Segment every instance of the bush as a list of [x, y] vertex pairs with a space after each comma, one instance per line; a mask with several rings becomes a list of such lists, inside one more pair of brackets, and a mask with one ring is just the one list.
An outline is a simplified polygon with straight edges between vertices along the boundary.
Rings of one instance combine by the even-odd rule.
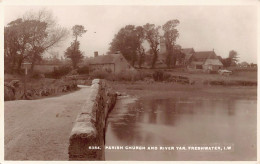
[[171, 75], [168, 73], [161, 71], [156, 71], [153, 73], [153, 77], [154, 81], [166, 81], [171, 78]]
[[86, 66], [80, 67], [78, 69], [78, 73], [81, 74], [89, 74], [89, 66], [85, 65]]
[[121, 71], [121, 72], [116, 74], [115, 76], [115, 80], [122, 81], [133, 81], [144, 80], [144, 79], [147, 75], [144, 73], [139, 71], [133, 70], [124, 70], [126, 71]]
[[65, 75], [66, 75], [72, 70], [71, 67], [67, 66], [63, 66], [56, 68], [55, 66], [53, 72], [49, 73], [47, 73], [46, 72], [45, 77], [55, 78], [59, 78]]
[[143, 79], [149, 75], [142, 72], [134, 70], [125, 70], [115, 74], [111, 73], [109, 72], [111, 71], [103, 70], [96, 70], [90, 73], [90, 74], [93, 78], [97, 78], [104, 79], [112, 81], [116, 80], [117, 81], [130, 81], [145, 80]]
[[45, 78], [45, 75], [39, 72], [35, 71], [31, 74], [31, 78], [37, 79], [44, 78]]
[[108, 79], [112, 77], [109, 76], [114, 76], [112, 74], [107, 72], [108, 71], [100, 70], [94, 70], [93, 73], [92, 71], [90, 75], [94, 78], [104, 79]]

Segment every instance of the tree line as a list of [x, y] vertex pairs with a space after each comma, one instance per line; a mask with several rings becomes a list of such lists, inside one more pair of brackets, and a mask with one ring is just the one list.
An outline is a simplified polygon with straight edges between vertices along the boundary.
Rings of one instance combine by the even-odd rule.
[[[162, 27], [157, 25], [148, 23], [142, 26], [128, 25], [120, 29], [118, 33], [114, 37], [110, 44], [109, 53], [114, 53], [120, 51], [122, 54], [133, 66], [137, 64], [140, 68], [146, 59], [146, 53], [145, 49], [143, 45], [144, 41], [147, 41], [149, 45], [149, 49], [148, 53], [152, 55], [152, 58], [150, 64], [151, 68], [154, 68], [156, 63], [158, 59], [160, 42], [160, 38], [164, 40], [166, 48], [166, 58], [165, 62], [169, 68], [174, 67], [179, 56], [181, 50], [180, 46], [176, 44], [176, 40], [179, 36], [179, 32], [176, 28], [180, 22], [176, 19], [172, 20], [168, 20]], [[161, 37], [160, 32], [161, 28], [163, 30], [163, 34]]]

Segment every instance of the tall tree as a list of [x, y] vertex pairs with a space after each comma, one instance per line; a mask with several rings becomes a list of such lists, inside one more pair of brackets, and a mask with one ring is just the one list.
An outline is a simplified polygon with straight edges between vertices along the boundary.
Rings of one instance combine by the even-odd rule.
[[138, 65], [140, 69], [145, 60], [145, 49], [142, 44], [143, 43], [145, 38], [143, 37], [145, 37], [144, 32], [144, 30], [142, 26], [138, 26], [135, 28], [136, 36], [137, 42], [136, 40], [137, 46], [138, 61]]
[[231, 50], [229, 53], [229, 57], [228, 57], [231, 61], [231, 63], [235, 63], [235, 65], [238, 61], [238, 54], [235, 50]]
[[45, 36], [44, 34], [40, 34], [34, 31], [38, 30], [37, 26], [33, 26], [32, 31], [32, 37], [35, 39], [32, 39], [31, 44], [31, 50], [29, 54], [30, 60], [32, 62], [31, 69], [33, 71], [36, 60], [37, 61], [41, 60], [42, 58], [43, 53], [47, 50], [59, 45], [59, 43], [60, 43], [66, 39], [68, 35], [68, 30], [57, 25], [57, 22], [53, 16], [51, 11], [49, 11], [45, 9], [42, 9], [36, 12], [27, 12], [23, 17], [24, 20], [27, 21], [33, 20], [34, 21], [40, 22], [45, 24]]
[[236, 65], [238, 61], [238, 55], [236, 51], [235, 50], [231, 50], [229, 53], [229, 56], [227, 58], [223, 58], [221, 61], [224, 67], [229, 67], [233, 64]]
[[118, 51], [120, 51], [125, 58], [132, 64], [135, 60], [135, 52], [133, 55], [134, 48], [132, 43], [133, 43], [132, 39], [135, 37], [133, 35], [135, 27], [134, 25], [126, 25], [125, 27], [121, 28], [117, 34], [114, 37], [111, 43], [110, 44], [110, 53], [114, 53]]
[[162, 27], [158, 26], [157, 27], [153, 24], [151, 24], [147, 23], [147, 24], [143, 26], [143, 27], [145, 34], [145, 38], [148, 42], [150, 46], [151, 51], [153, 55], [151, 66], [153, 68], [155, 67], [155, 63], [156, 63], [158, 57], [159, 47], [160, 38], [159, 29]]
[[72, 27], [73, 35], [75, 38], [74, 42], [76, 43], [78, 38], [78, 37], [82, 37], [83, 34], [87, 32], [88, 31], [84, 29], [86, 28], [82, 25], [75, 25]]
[[176, 62], [178, 57], [179, 51], [178, 46], [176, 46], [176, 40], [179, 36], [179, 33], [176, 27], [179, 23], [179, 20], [175, 19], [176, 20], [170, 20], [165, 23], [162, 27], [162, 28], [164, 32], [164, 39], [165, 41], [167, 54], [166, 59], [166, 63], [168, 67], [169, 68], [176, 65]]
[[[10, 56], [11, 54], [15, 56], [12, 61], [15, 61], [15, 63], [12, 67], [13, 69], [16, 64], [19, 71], [20, 70], [22, 62], [26, 59], [32, 62], [31, 70], [33, 71], [34, 67], [36, 61], [41, 60], [43, 53], [47, 50], [57, 45], [64, 40], [65, 40], [68, 33], [66, 29], [58, 26], [56, 22], [52, 16], [51, 12], [46, 10], [41, 10], [37, 12], [30, 12], [26, 13], [23, 17], [9, 23], [5, 28], [5, 56]], [[17, 40], [11, 41], [9, 38], [10, 35], [14, 35], [10, 38]]]
[[72, 42], [70, 47], [68, 47], [65, 53], [65, 57], [69, 58], [70, 60], [71, 58], [72, 64], [74, 69], [77, 68], [78, 63], [84, 58], [84, 57], [82, 53], [79, 49], [80, 44], [78, 40], [78, 37], [81, 37], [85, 32], [86, 34], [87, 30], [85, 30], [85, 27], [81, 25], [74, 25], [72, 29], [73, 33], [73, 37], [75, 38], [73, 42]]
[[[15, 31], [17, 31], [16, 26], [12, 25], [9, 23], [7, 27], [4, 28], [4, 62], [4, 66], [5, 72], [13, 73], [14, 70], [17, 62], [18, 55], [19, 55], [18, 51], [20, 50], [20, 44], [18, 39], [19, 37], [18, 33]], [[18, 22], [21, 20], [15, 20]]]
[[77, 42], [72, 42], [70, 47], [67, 48], [65, 52], [65, 57], [71, 59], [72, 63], [72, 65], [74, 69], [77, 68], [78, 63], [81, 62], [81, 61], [84, 57], [82, 53], [79, 49], [80, 44], [79, 41], [75, 41]]
[[133, 25], [127, 25], [119, 30], [119, 31], [114, 37], [111, 43], [110, 44], [110, 53], [115, 53], [116, 51], [120, 51], [125, 58], [134, 66], [135, 63], [138, 59], [140, 62], [140, 55], [144, 55], [142, 54], [141, 54], [143, 38], [144, 37], [143, 32], [143, 30], [141, 26], [136, 27]]

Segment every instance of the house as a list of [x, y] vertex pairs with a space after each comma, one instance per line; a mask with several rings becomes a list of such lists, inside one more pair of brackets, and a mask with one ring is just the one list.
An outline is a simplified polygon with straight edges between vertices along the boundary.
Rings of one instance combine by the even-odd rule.
[[194, 55], [195, 52], [193, 48], [184, 48], [180, 50], [182, 51], [181, 52], [185, 55], [183, 63], [183, 65], [188, 65], [191, 61], [192, 57], [191, 59], [192, 55]]
[[117, 53], [113, 54], [105, 55], [98, 56], [97, 52], [95, 52], [95, 57], [89, 59], [88, 63], [89, 63], [90, 72], [91, 71], [98, 70], [102, 70], [106, 71], [110, 73], [118, 73], [127, 70], [132, 70], [134, 69], [128, 62], [121, 53]]
[[206, 72], [215, 72], [224, 67], [223, 66], [223, 65], [215, 53], [214, 50], [212, 51], [205, 51], [195, 52], [190, 58], [191, 61], [189, 65], [188, 66], [189, 69], [205, 71]]
[[240, 65], [240, 67], [242, 67], [246, 68], [250, 66], [250, 64], [246, 62], [241, 62]]

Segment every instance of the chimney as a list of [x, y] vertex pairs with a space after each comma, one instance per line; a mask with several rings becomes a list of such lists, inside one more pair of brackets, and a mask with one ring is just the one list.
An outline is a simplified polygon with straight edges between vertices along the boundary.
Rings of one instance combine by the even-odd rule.
[[97, 57], [98, 55], [98, 51], [95, 51], [94, 53], [94, 57]]

